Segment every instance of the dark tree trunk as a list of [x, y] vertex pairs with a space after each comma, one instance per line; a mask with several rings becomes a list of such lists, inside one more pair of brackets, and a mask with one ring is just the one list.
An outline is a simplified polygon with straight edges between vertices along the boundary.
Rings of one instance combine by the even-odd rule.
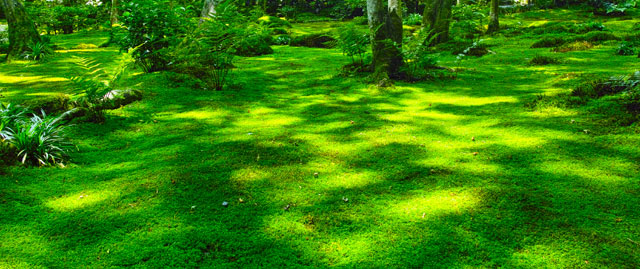
[[399, 75], [399, 70], [403, 63], [402, 53], [401, 49], [403, 32], [398, 0], [389, 0], [389, 6], [385, 7], [382, 0], [367, 0], [367, 7], [369, 26], [371, 33], [371, 40], [373, 57], [372, 64], [372, 68], [374, 72], [374, 79], [380, 82], [386, 80], [390, 77], [395, 77]]
[[29, 17], [22, 3], [18, 0], [0, 0], [0, 6], [5, 14], [8, 22], [9, 38], [9, 50], [7, 57], [8, 61], [19, 57], [21, 53], [27, 50], [29, 45], [41, 41], [40, 36], [37, 31], [34, 24]]
[[499, 0], [491, 0], [490, 5], [491, 5], [490, 14], [490, 20], [487, 33], [493, 33], [499, 30]]
[[448, 41], [449, 37], [449, 32], [452, 10], [453, 0], [427, 0], [423, 16], [423, 27], [431, 31], [431, 35], [438, 35], [433, 39], [433, 44], [436, 44]]
[[217, 4], [217, 0], [205, 0], [204, 3], [203, 9], [202, 10], [200, 24], [206, 18], [211, 18], [216, 14], [216, 10], [215, 9]]

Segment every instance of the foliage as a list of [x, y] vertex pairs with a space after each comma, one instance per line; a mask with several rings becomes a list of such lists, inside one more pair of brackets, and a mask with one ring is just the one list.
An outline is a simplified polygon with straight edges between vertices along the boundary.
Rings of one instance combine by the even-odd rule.
[[352, 63], [355, 64], [359, 60], [360, 65], [364, 65], [364, 55], [368, 49], [369, 39], [369, 35], [358, 30], [355, 24], [350, 23], [338, 29], [338, 37], [337, 41], [338, 47], [342, 50], [343, 54], [351, 58]]
[[108, 72], [100, 63], [97, 59], [77, 58], [75, 60], [76, 65], [83, 70], [83, 75], [70, 78], [75, 89], [75, 102], [76, 106], [82, 108], [84, 112], [84, 116], [87, 121], [96, 122], [103, 122], [105, 119], [105, 102], [112, 102], [115, 100], [106, 98], [107, 95], [118, 87], [120, 81], [126, 74], [131, 65], [135, 62], [134, 58], [135, 52], [140, 47], [129, 50], [127, 53], [122, 54], [117, 67], [114, 72]]
[[619, 45], [616, 49], [616, 54], [619, 55], [626, 56], [635, 55], [635, 52], [633, 44], [628, 42], [623, 42], [619, 44]]
[[430, 51], [430, 46], [437, 37], [437, 35], [433, 35], [432, 31], [420, 30], [418, 33], [406, 39], [403, 46], [403, 58], [405, 62], [402, 68], [409, 80], [414, 81], [423, 80], [432, 76], [428, 69], [433, 69], [437, 64], [437, 57], [440, 55], [434, 54]]
[[484, 21], [488, 13], [481, 6], [477, 5], [455, 5], [452, 10], [452, 17], [454, 21], [451, 26], [452, 34], [466, 39], [471, 39], [476, 41], [483, 32]]
[[288, 35], [279, 35], [277, 36], [276, 36], [274, 41], [274, 45], [289, 45], [290, 41], [291, 41], [291, 37]]
[[594, 32], [590, 32], [577, 38], [577, 40], [583, 41], [587, 41], [593, 43], [599, 43], [605, 41], [615, 40], [619, 40], [621, 39], [614, 34], [607, 32], [600, 31], [596, 31]]
[[42, 110], [41, 115], [34, 114], [27, 120], [13, 128], [7, 128], [7, 130], [2, 132], [1, 136], [13, 147], [14, 147], [20, 162], [36, 165], [44, 165], [60, 163], [67, 157], [67, 154], [70, 150], [72, 145], [67, 139], [65, 135], [65, 127], [62, 121], [74, 111], [69, 111], [57, 116], [48, 116]]
[[422, 23], [423, 18], [421, 14], [413, 13], [411, 14], [410, 14], [406, 17], [403, 20], [403, 24], [406, 25], [413, 25], [413, 26], [417, 25], [421, 25]]
[[[212, 20], [206, 22], [196, 31], [186, 37], [173, 53], [175, 63], [171, 66], [171, 70], [175, 72], [189, 75], [193, 78], [200, 80], [206, 85], [208, 89], [217, 90], [222, 90], [227, 82], [227, 79], [233, 67], [234, 54], [237, 53], [237, 48], [242, 49], [249, 48], [251, 38], [260, 39], [260, 36], [246, 37], [238, 34], [238, 31], [244, 33], [243, 29], [233, 27], [219, 21]], [[264, 42], [259, 40], [253, 40], [255, 44], [264, 44]], [[269, 50], [272, 48], [266, 46]]]
[[23, 52], [22, 56], [26, 59], [40, 62], [45, 60], [46, 59], [51, 55], [54, 53], [52, 47], [51, 49], [50, 45], [44, 42], [35, 42], [37, 43], [32, 43], [28, 45], [28, 47], [27, 51]]
[[553, 64], [557, 64], [560, 62], [559, 59], [553, 57], [540, 55], [536, 55], [536, 56], [532, 58], [529, 62], [529, 65], [536, 66], [540, 66]]
[[146, 72], [154, 72], [166, 69], [170, 60], [167, 56], [169, 46], [177, 44], [182, 36], [187, 32], [192, 23], [187, 17], [187, 10], [183, 7], [176, 7], [171, 9], [170, 1], [166, 0], [133, 0], [124, 6], [125, 11], [121, 18], [123, 25], [128, 32], [117, 41], [120, 45], [123, 51], [127, 51], [132, 48], [139, 47], [133, 55], [138, 65]]

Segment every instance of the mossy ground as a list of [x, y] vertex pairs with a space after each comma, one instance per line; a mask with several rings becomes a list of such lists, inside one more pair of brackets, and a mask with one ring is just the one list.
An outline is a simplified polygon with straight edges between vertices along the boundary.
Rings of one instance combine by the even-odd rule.
[[[568, 92], [574, 79], [581, 76], [627, 74], [640, 69], [640, 61], [634, 57], [613, 56], [614, 43], [589, 50], [555, 55], [547, 49], [530, 49], [533, 37], [487, 38], [494, 54], [462, 61], [457, 79], [410, 84], [399, 83], [393, 88], [379, 89], [352, 78], [337, 77], [340, 67], [350, 61], [337, 50], [277, 46], [273, 55], [239, 59], [230, 88], [220, 93], [173, 85], [163, 74], [133, 74], [125, 85], [145, 90], [145, 100], [110, 112], [105, 124], [78, 123], [69, 129], [78, 150], [66, 168], [4, 167], [0, 171], [0, 267], [100, 267], [123, 266], [154, 267], [276, 267], [293, 266], [390, 267], [640, 267], [640, 146], [637, 124], [627, 127], [601, 125], [600, 116], [576, 109], [527, 110], [523, 104], [540, 94]], [[60, 51], [44, 65], [19, 62], [0, 64], [1, 101], [20, 102], [36, 96], [67, 92], [66, 78], [74, 73], [71, 56], [96, 57], [108, 66], [116, 59], [117, 48]], [[506, 24], [537, 24], [544, 15], [546, 20], [579, 19], [575, 12], [555, 11], [520, 14], [502, 20]], [[61, 36], [54, 42], [68, 48], [81, 43], [102, 44], [107, 34], [95, 32]], [[563, 59], [560, 64], [540, 67], [527, 65], [532, 56], [552, 54]], [[631, 21], [604, 23], [620, 32], [632, 25]], [[455, 56], [443, 52], [441, 65], [456, 67]]]

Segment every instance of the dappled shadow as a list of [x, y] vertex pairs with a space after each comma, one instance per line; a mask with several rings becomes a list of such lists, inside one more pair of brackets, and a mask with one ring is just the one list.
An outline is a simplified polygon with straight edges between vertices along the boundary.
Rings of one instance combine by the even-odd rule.
[[[2, 252], [12, 256], [0, 262], [50, 267], [92, 266], [199, 267], [287, 266], [394, 267], [544, 266], [581, 267], [587, 261], [594, 266], [636, 267], [640, 253], [627, 239], [637, 238], [640, 206], [638, 180], [640, 152], [629, 137], [583, 133], [584, 124], [576, 114], [546, 115], [525, 110], [523, 101], [547, 90], [548, 74], [524, 66], [500, 65], [494, 68], [467, 70], [455, 81], [399, 84], [389, 90], [369, 87], [357, 81], [334, 77], [330, 70], [336, 70], [346, 61], [336, 50], [278, 47], [274, 55], [239, 60], [234, 80], [238, 91], [211, 92], [180, 87], [168, 88], [169, 81], [161, 74], [134, 76], [126, 83], [146, 90], [145, 100], [111, 112], [105, 124], [78, 123], [70, 130], [79, 150], [67, 168], [7, 168], [0, 191]], [[480, 64], [480, 60], [467, 63], [467, 67]], [[493, 64], [503, 59], [487, 58]]]

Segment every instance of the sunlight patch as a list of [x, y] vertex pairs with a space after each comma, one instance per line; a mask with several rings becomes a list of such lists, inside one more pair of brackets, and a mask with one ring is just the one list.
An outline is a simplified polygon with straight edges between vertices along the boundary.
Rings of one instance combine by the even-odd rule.
[[475, 206], [481, 201], [477, 194], [467, 191], [458, 192], [449, 190], [450, 191], [438, 191], [425, 196], [421, 196], [391, 204], [389, 211], [390, 214], [400, 217], [406, 217], [412, 219], [416, 219], [420, 218], [424, 215], [425, 218], [431, 218], [450, 213], [460, 213], [465, 210]]
[[92, 191], [87, 191], [70, 195], [66, 195], [62, 197], [50, 200], [45, 204], [50, 208], [61, 211], [70, 211], [84, 208], [90, 206], [95, 205], [108, 199], [113, 197], [115, 195], [111, 192], [101, 191], [100, 192]]

